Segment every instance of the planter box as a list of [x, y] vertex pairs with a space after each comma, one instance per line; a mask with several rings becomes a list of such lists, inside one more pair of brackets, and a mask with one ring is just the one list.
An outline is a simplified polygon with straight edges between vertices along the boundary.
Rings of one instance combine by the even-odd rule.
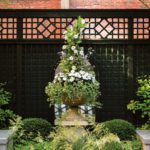
[[137, 132], [136, 130], [137, 134], [140, 138], [142, 142], [143, 146], [143, 150], [150, 150], [150, 130], [137, 130]]
[[9, 130], [0, 130], [0, 150], [13, 150], [13, 143], [12, 132]]

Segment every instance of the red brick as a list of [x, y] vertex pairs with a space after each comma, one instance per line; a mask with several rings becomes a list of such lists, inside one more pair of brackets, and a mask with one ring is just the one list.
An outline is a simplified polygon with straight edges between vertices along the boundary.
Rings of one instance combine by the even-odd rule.
[[21, 0], [23, 1], [15, 0], [16, 1], [12, 0], [11, 1], [10, 3], [4, 3], [0, 2], [0, 8], [7, 9], [7, 8], [18, 9], [31, 9], [29, 8], [34, 9], [60, 9], [61, 7], [61, 0]]
[[[70, 8], [86, 8], [101, 9], [130, 9], [128, 8], [132, 9], [136, 9], [145, 8], [145, 6], [138, 0], [70, 0]], [[150, 0], [146, 0], [144, 1], [148, 1], [147, 4], [149, 1], [149, 6], [150, 4]]]
[[[135, 9], [148, 8], [145, 6], [149, 6], [150, 8], [150, 0], [144, 0], [146, 5], [142, 4], [143, 3], [139, 1], [141, 0], [70, 0], [70, 8], [84, 8], [91, 9], [89, 8], [98, 9], [131, 9]], [[8, 0], [11, 2], [9, 3], [4, 3], [0, 2], [0, 8], [3, 9], [11, 8], [16, 9], [29, 9], [27, 8], [36, 9], [60, 9], [61, 7], [61, 0]]]

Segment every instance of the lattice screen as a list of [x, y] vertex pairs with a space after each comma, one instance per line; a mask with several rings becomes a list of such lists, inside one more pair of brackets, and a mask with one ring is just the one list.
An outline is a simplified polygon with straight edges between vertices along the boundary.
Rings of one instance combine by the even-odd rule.
[[16, 39], [17, 37], [17, 18], [0, 18], [0, 39]]
[[[62, 39], [64, 35], [63, 34], [63, 33], [67, 28], [68, 27], [72, 25], [76, 19], [75, 18], [55, 17], [50, 18], [48, 17], [38, 18], [34, 17], [36, 18], [22, 18], [22, 22], [16, 18], [0, 18], [0, 39], [15, 39], [17, 38], [17, 34], [23, 34], [21, 35], [23, 39]], [[150, 18], [129, 18], [117, 18], [109, 18], [111, 17], [105, 18], [100, 18], [96, 17], [98, 18], [85, 18], [85, 19], [88, 24], [88, 25], [85, 30], [84, 28], [83, 34], [83, 38], [86, 39], [129, 39], [131, 33], [133, 35], [133, 39], [149, 39], [150, 37]], [[19, 27], [21, 26], [22, 28]]]

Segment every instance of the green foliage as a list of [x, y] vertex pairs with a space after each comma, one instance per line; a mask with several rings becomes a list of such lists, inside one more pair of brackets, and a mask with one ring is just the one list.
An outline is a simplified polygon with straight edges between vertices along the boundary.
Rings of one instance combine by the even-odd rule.
[[[50, 136], [53, 139], [51, 143], [51, 150], [72, 150], [72, 146], [76, 149], [75, 145], [77, 145], [74, 143], [78, 143], [80, 139], [84, 138], [87, 134], [84, 130], [83, 128], [77, 127], [59, 127], [57, 128], [56, 128], [55, 132], [51, 133]], [[83, 145], [82, 146], [80, 142], [80, 147], [84, 146]]]
[[88, 58], [93, 51], [92, 49], [89, 49], [87, 54], [85, 56], [84, 49], [84, 48], [79, 45], [82, 41], [80, 37], [82, 33], [82, 32], [86, 26], [85, 20], [80, 17], [79, 16], [77, 20], [74, 25], [74, 26], [69, 27], [67, 31], [65, 31], [65, 38], [66, 42], [65, 45], [63, 45], [61, 54], [61, 58], [59, 66], [59, 71], [61, 72], [57, 72], [53, 81], [54, 82], [49, 82], [45, 89], [45, 93], [49, 96], [48, 100], [51, 104], [58, 103], [58, 104], [63, 102], [64, 98], [70, 101], [72, 101], [82, 99], [86, 104], [97, 105], [96, 100], [99, 95], [100, 95], [99, 88], [99, 83], [95, 78], [95, 73], [93, 69], [88, 61]]
[[138, 79], [138, 81], [139, 87], [137, 91], [137, 95], [139, 98], [139, 100], [131, 100], [127, 107], [130, 110], [134, 113], [137, 111], [141, 111], [141, 117], [144, 118], [148, 118], [147, 124], [145, 126], [149, 127], [150, 125], [150, 76], [145, 76], [143, 77]]
[[[102, 150], [104, 146], [105, 148], [106, 143], [115, 142], [120, 142], [119, 138], [115, 135], [109, 132], [108, 131], [103, 125], [97, 125], [93, 128], [95, 129], [91, 132], [88, 131], [81, 127], [59, 127], [56, 131], [56, 132], [51, 134], [52, 140], [51, 145], [51, 149], [49, 150]], [[98, 134], [96, 131], [99, 129]]]
[[121, 142], [123, 148], [121, 149], [126, 150], [143, 150], [141, 141], [139, 139], [135, 139], [132, 141], [125, 141]]
[[135, 138], [135, 128], [132, 124], [127, 121], [119, 119], [115, 119], [113, 120], [112, 120], [104, 122], [103, 123], [108, 129], [111, 133], [117, 134], [121, 140], [131, 140], [134, 136]]
[[148, 121], [143, 125], [142, 125], [141, 129], [146, 130], [150, 130], [150, 120]]
[[10, 120], [11, 125], [10, 128], [12, 130], [13, 134], [13, 142], [14, 146], [21, 144], [23, 144], [27, 142], [28, 138], [26, 137], [29, 135], [25, 135], [24, 130], [22, 128], [23, 124], [22, 119], [22, 117], [18, 116], [15, 117], [17, 118], [12, 118], [14, 119]]
[[130, 142], [131, 144], [132, 149], [135, 150], [142, 150], [143, 148], [142, 149], [142, 144], [140, 140], [135, 140]]
[[43, 119], [39, 118], [30, 118], [22, 120], [22, 118], [18, 116], [18, 117], [14, 118], [16, 119], [11, 120], [11, 129], [13, 132], [14, 137], [13, 138], [14, 143], [15, 147], [16, 145], [20, 147], [22, 145], [26, 145], [31, 144], [27, 142], [30, 141], [32, 143], [40, 143], [44, 142], [45, 139], [48, 139], [48, 136], [52, 128], [50, 123], [47, 121]]
[[5, 90], [3, 86], [6, 84], [0, 83], [0, 129], [3, 128], [7, 128], [10, 124], [9, 120], [13, 118], [14, 116], [15, 118], [15, 114], [13, 113], [14, 112], [8, 109], [3, 109], [2, 106], [5, 105], [9, 104], [11, 97], [11, 93]]
[[11, 97], [11, 93], [5, 90], [5, 89], [2, 87], [6, 84], [0, 83], [0, 107], [3, 105], [9, 104]]
[[15, 150], [21, 150], [19, 149], [26, 150], [74, 150], [112, 150], [110, 149], [117, 150], [142, 150], [141, 148], [141, 144], [139, 140], [135, 140], [136, 138], [132, 141], [120, 141], [119, 137], [117, 135], [110, 133], [110, 131], [102, 124], [98, 124], [96, 125], [95, 125], [92, 131], [86, 130], [83, 128], [79, 126], [73, 127], [58, 127], [53, 131], [52, 131], [50, 135], [45, 139], [40, 135], [39, 135], [33, 140], [26, 141], [22, 144], [17, 145]]
[[110, 142], [106, 144], [103, 148], [103, 150], [112, 150], [113, 147], [113, 150], [123, 150], [122, 144], [117, 142]]
[[10, 125], [10, 119], [12, 119], [16, 116], [13, 112], [13, 111], [7, 109], [7, 110], [0, 109], [0, 129], [4, 128], [8, 128]]
[[40, 118], [26, 118], [28, 119], [24, 119], [23, 122], [22, 128], [25, 132], [25, 134], [29, 134], [29, 133], [31, 134], [31, 138], [35, 138], [38, 134], [39, 132], [41, 136], [44, 137], [48, 135], [50, 133], [52, 125], [51, 127], [51, 125], [47, 120]]
[[48, 141], [49, 142], [45, 141], [41, 142], [37, 143], [39, 142], [28, 141], [23, 144], [20, 144], [15, 147], [15, 150], [53, 150], [51, 149], [50, 148], [51, 143]]
[[86, 104], [93, 105], [97, 104], [96, 103], [96, 102], [92, 100], [96, 100], [99, 92], [99, 86], [98, 82], [93, 83], [81, 81], [76, 81], [78, 82], [64, 84], [58, 83], [52, 84], [54, 83], [49, 83], [49, 84], [46, 89], [46, 92], [49, 97], [48, 101], [52, 102], [53, 99], [53, 102], [58, 103], [58, 104], [62, 102], [62, 99], [64, 99], [64, 97], [70, 100], [70, 101], [74, 101], [75, 99], [80, 100], [78, 99], [82, 99], [86, 101]]

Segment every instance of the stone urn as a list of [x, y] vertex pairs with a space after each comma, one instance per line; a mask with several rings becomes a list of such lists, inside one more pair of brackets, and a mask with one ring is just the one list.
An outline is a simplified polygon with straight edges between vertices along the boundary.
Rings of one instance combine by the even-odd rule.
[[[80, 105], [84, 105], [86, 101], [83, 97], [82, 99], [82, 96], [79, 98], [74, 97], [74, 99], [70, 99], [66, 96], [64, 95], [62, 100], [64, 104], [69, 106], [69, 109], [62, 115], [60, 124], [62, 125], [69, 126], [81, 125], [85, 126], [89, 125], [89, 123], [85, 117], [81, 114], [79, 107]], [[85, 60], [87, 67], [91, 68], [92, 70], [92, 67], [88, 60], [86, 58]], [[56, 69], [55, 74], [60, 73], [61, 71], [59, 65], [58, 66]]]
[[82, 115], [79, 109], [79, 106], [84, 104], [84, 100], [82, 99], [75, 99], [73, 100], [65, 99], [64, 98], [63, 103], [69, 106], [69, 109], [64, 114], [62, 117], [62, 119], [61, 124], [64, 125], [68, 126], [81, 125], [85, 125], [85, 126], [89, 124], [85, 117]]

